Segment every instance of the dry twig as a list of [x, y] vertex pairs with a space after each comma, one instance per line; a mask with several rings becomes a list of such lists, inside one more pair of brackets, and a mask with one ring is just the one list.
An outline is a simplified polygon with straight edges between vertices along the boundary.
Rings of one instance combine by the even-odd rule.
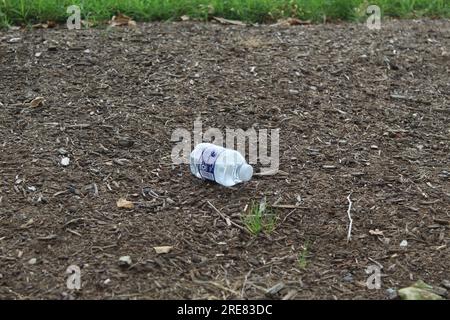
[[351, 215], [352, 202], [350, 198], [351, 194], [351, 192], [347, 198], [349, 204], [347, 212], [349, 220], [350, 221], [348, 229], [347, 241], [348, 243], [351, 239], [351, 234], [353, 221]]
[[208, 205], [218, 213], [220, 217], [224, 219], [229, 227], [231, 224], [244, 231], [248, 232], [248, 230], [242, 226], [232, 221], [229, 217], [222, 213], [209, 201], [207, 201]]

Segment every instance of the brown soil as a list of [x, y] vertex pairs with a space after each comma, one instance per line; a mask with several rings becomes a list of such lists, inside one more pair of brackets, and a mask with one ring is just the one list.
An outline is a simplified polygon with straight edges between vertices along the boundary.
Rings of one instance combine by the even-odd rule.
[[[269, 26], [247, 27], [189, 22], [144, 24], [135, 29], [87, 30], [70, 32], [64, 29], [0, 32], [0, 298], [147, 298], [151, 299], [182, 298], [265, 298], [265, 290], [280, 282], [285, 286], [271, 297], [278, 299], [288, 294], [291, 298], [388, 299], [387, 288], [398, 289], [420, 279], [436, 286], [449, 279], [450, 152], [450, 24], [449, 20], [386, 22], [378, 33], [358, 24], [279, 27]], [[181, 127], [191, 130], [198, 115], [209, 127], [228, 128], [280, 128], [280, 175], [254, 177], [251, 182], [228, 189], [193, 178], [187, 165], [172, 166], [170, 156], [174, 143], [170, 141], [173, 129]], [[263, 197], [289, 208], [277, 208], [279, 219], [275, 232], [254, 237], [222, 219], [207, 201], [238, 224], [245, 205]], [[365, 268], [376, 264], [383, 265], [381, 290], [367, 290]], [[82, 289], [76, 293], [66, 288], [66, 270], [69, 265], [81, 266]], [[347, 197], [351, 192], [353, 221], [352, 240], [347, 244]], [[122, 196], [135, 203], [135, 209], [118, 209], [115, 202]], [[154, 246], [174, 246], [170, 253], [157, 255]], [[33, 108], [27, 103], [39, 96], [46, 98], [44, 104]], [[119, 266], [118, 258], [131, 255], [131, 267]], [[72, 162], [66, 168], [60, 165], [64, 148]], [[306, 266], [300, 267], [298, 257], [304, 251]], [[399, 246], [403, 240], [409, 241], [406, 247]]]

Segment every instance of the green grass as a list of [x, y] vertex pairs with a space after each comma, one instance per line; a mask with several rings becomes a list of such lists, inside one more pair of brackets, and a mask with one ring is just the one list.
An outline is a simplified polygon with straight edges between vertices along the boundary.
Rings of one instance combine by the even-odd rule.
[[303, 248], [301, 252], [299, 254], [297, 259], [297, 263], [298, 267], [302, 270], [304, 270], [307, 268], [308, 262], [307, 257], [308, 259], [309, 251], [309, 243], [307, 240], [303, 246]]
[[178, 19], [183, 15], [187, 15], [195, 19], [207, 20], [211, 15], [251, 22], [272, 22], [285, 17], [295, 17], [316, 22], [335, 20], [346, 20], [355, 21], [366, 18], [365, 8], [370, 4], [375, 4], [381, 7], [383, 15], [402, 18], [423, 17], [450, 17], [450, 0], [308, 0], [0, 0], [0, 24], [4, 26], [12, 24], [30, 24], [51, 20], [59, 22], [65, 22], [67, 18], [66, 8], [71, 5], [79, 5], [82, 10], [82, 18], [94, 21], [106, 21], [118, 12], [128, 15], [139, 21], [172, 20]]
[[256, 236], [262, 232], [271, 233], [275, 229], [277, 220], [277, 216], [275, 211], [271, 207], [266, 204], [265, 199], [260, 203], [252, 202], [247, 211], [243, 214], [242, 219], [244, 225], [250, 233]]

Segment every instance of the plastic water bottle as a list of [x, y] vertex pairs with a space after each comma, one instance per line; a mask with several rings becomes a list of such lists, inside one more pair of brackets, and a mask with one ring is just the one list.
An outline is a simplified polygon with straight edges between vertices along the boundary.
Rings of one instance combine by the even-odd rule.
[[247, 164], [245, 158], [238, 152], [234, 150], [228, 149], [209, 143], [202, 143], [197, 145], [190, 155], [190, 167], [192, 174], [199, 178], [214, 181], [226, 187], [234, 186], [235, 184], [248, 181], [252, 178], [253, 170], [252, 166]]

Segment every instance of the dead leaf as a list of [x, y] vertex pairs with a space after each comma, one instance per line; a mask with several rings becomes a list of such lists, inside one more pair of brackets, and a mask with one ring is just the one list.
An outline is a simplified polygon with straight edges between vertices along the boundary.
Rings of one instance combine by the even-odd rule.
[[136, 26], [136, 22], [129, 17], [120, 13], [116, 16], [113, 16], [110, 22], [109, 23], [111, 27], [123, 26], [134, 27]]
[[81, 20], [81, 23], [83, 27], [90, 28], [95, 26], [96, 25], [95, 22], [87, 20]]
[[32, 28], [35, 29], [47, 29], [48, 27], [48, 25], [43, 23], [40, 23], [32, 25]]
[[117, 206], [118, 208], [133, 209], [134, 207], [134, 203], [127, 200], [123, 198], [120, 198], [117, 202]]
[[190, 17], [186, 15], [184, 15], [179, 18], [183, 21], [189, 21], [190, 19]]
[[309, 20], [305, 21], [295, 18], [288, 18], [287, 21], [289, 24], [290, 25], [307, 25], [311, 24], [311, 21]]
[[170, 252], [173, 248], [172, 246], [163, 246], [159, 247], [154, 247], [155, 250], [157, 254], [165, 254]]
[[213, 17], [213, 19], [223, 24], [237, 25], [242, 26], [247, 26], [247, 24], [241, 21], [235, 20], [231, 20], [223, 18], [217, 17]]
[[33, 108], [39, 107], [39, 106], [43, 105], [43, 104], [45, 100], [46, 99], [42, 97], [38, 97], [34, 99], [30, 102], [30, 106]]
[[54, 21], [49, 20], [48, 22], [47, 20], [47, 27], [50, 28], [55, 28], [57, 25], [58, 24]]
[[369, 230], [369, 234], [374, 235], [380, 236], [384, 236], [383, 231], [378, 230], [380, 229], [376, 229], [374, 230]]
[[32, 24], [32, 28], [37, 29], [42, 29], [55, 28], [57, 25], [55, 21], [50, 21], [50, 20], [46, 22], [48, 23], [40, 23], [33, 25]]
[[286, 19], [282, 19], [278, 20], [276, 24], [273, 25], [276, 26], [286, 26], [303, 25], [310, 25], [311, 23], [311, 21], [305, 21], [295, 18], [288, 18]]

